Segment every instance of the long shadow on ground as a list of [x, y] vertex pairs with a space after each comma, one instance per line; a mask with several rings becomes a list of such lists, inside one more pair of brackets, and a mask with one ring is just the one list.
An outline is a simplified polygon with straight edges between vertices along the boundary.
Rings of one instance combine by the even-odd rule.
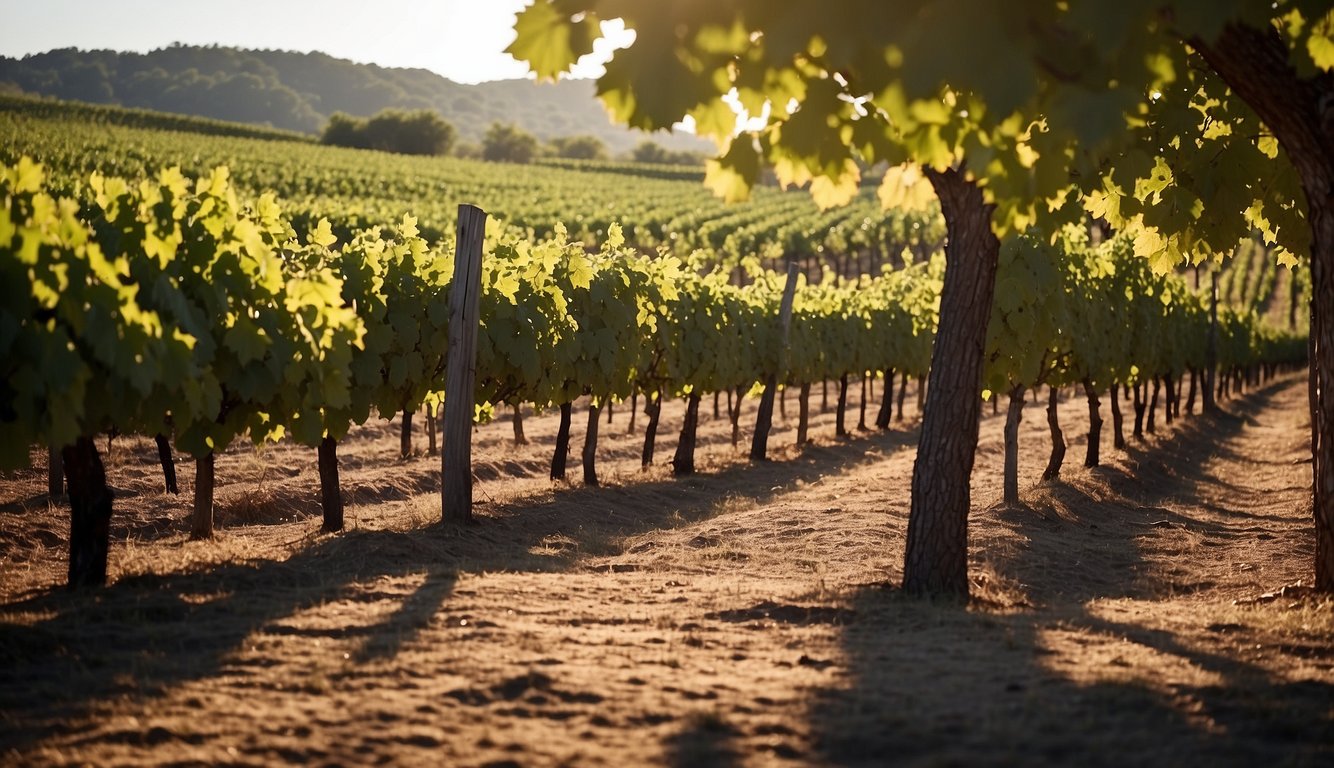
[[[852, 598], [853, 620], [840, 630], [850, 674], [839, 684], [820, 691], [810, 707], [812, 739], [823, 760], [840, 765], [1276, 765], [1327, 765], [1334, 756], [1334, 686], [1322, 682], [1285, 680], [1243, 658], [1205, 651], [1171, 631], [1093, 614], [1089, 602], [1102, 598], [1148, 599], [1210, 586], [1174, 584], [1180, 573], [1147, 562], [1137, 534], [1151, 535], [1162, 526], [1211, 526], [1217, 536], [1226, 526], [1172, 514], [1163, 505], [1195, 482], [1214, 480], [1194, 457], [1206, 455], [1240, 433], [1286, 384], [1281, 382], [1227, 403], [1230, 412], [1181, 424], [1150, 451], [1131, 448], [1140, 471], [1133, 475], [1116, 466], [1096, 470], [1112, 491], [1104, 498], [1075, 482], [1043, 490], [1034, 504], [995, 510], [1017, 535], [986, 547], [981, 555], [1034, 604], [1017, 610], [941, 605], [908, 598], [893, 588], [865, 587]], [[1082, 661], [1052, 650], [1057, 638], [1074, 635], [1105, 649], [1124, 642], [1170, 658], [1174, 667], [1204, 671], [1174, 679], [1115, 657], [1101, 662], [1096, 677], [1076, 667]]]
[[[693, 522], [716, 514], [721, 500], [743, 496], [763, 501], [798, 481], [809, 483], [831, 472], [847, 471], [914, 443], [912, 434], [887, 431], [862, 439], [812, 447], [793, 460], [769, 463], [763, 474], [743, 465], [686, 479], [636, 484], [622, 489], [564, 488], [546, 498], [490, 510], [480, 523], [462, 528], [433, 525], [410, 531], [356, 531], [315, 538], [289, 557], [222, 564], [197, 570], [126, 578], [98, 592], [74, 593], [55, 587], [0, 607], [0, 754], [19, 753], [53, 735], [67, 733], [71, 723], [112, 699], [152, 700], [181, 683], [227, 673], [235, 655], [254, 632], [356, 635], [362, 639], [359, 661], [388, 659], [411, 640], [449, 600], [459, 571], [559, 572], [579, 568], [589, 552], [596, 554], [620, 537]], [[319, 630], [296, 629], [283, 621], [306, 609], [341, 600], [376, 602], [388, 599], [398, 602], [386, 619], [368, 626]], [[725, 753], [723, 734], [704, 722], [699, 737], [681, 743], [681, 754]], [[628, 514], [615, 503], [621, 494], [655, 494], [662, 503]], [[418, 582], [404, 593], [385, 594], [372, 586], [388, 577]], [[130, 743], [151, 745], [154, 733], [129, 730], [119, 736]], [[569, 545], [555, 550], [548, 545], [555, 537]]]

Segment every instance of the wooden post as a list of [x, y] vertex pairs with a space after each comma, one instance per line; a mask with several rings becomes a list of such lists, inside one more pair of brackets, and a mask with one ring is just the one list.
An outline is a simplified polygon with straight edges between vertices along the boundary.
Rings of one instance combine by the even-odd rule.
[[337, 450], [337, 441], [327, 433], [322, 439], [317, 452], [323, 522], [321, 530], [325, 532], [341, 531], [344, 526], [344, 510], [339, 481]]
[[442, 523], [466, 523], [472, 520], [471, 434], [473, 422], [475, 377], [482, 248], [487, 214], [479, 208], [467, 204], [459, 206], [455, 267], [450, 297], [449, 345], [447, 362], [443, 446], [441, 455]]
[[752, 461], [764, 461], [767, 457], [767, 440], [771, 427], [774, 402], [778, 376], [786, 367], [788, 337], [798, 271], [795, 263], [789, 263], [786, 282], [780, 306], [780, 349], [778, 361], [778, 369], [770, 373], [766, 380], [760, 404], [750, 455]]

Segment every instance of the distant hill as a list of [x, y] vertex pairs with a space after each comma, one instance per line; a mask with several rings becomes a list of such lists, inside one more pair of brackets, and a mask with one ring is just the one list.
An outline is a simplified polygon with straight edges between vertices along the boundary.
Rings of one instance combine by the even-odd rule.
[[[568, 80], [544, 85], [528, 80], [504, 80], [470, 85], [457, 83], [427, 70], [388, 68], [312, 53], [176, 45], [145, 54], [98, 50], [61, 49], [17, 59], [0, 57], [0, 93], [16, 91], [98, 104], [111, 104], [253, 124], [311, 134], [318, 133], [333, 111], [366, 117], [386, 108], [433, 109], [454, 125], [464, 141], [477, 142], [493, 120], [514, 123], [542, 139], [583, 134], [598, 136], [615, 155], [629, 150], [650, 136], [612, 124], [596, 98], [592, 80]], [[668, 149], [712, 152], [712, 145], [692, 135], [660, 132], [650, 137]]]

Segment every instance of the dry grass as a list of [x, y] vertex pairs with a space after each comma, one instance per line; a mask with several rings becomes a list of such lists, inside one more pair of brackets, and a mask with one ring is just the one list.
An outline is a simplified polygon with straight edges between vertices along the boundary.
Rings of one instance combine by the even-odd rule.
[[[1296, 590], [1261, 602], [1244, 601], [1310, 576], [1309, 465], [1302, 465], [1305, 389], [1295, 377], [1228, 404], [1231, 415], [1180, 422], [1118, 455], [1104, 434], [1104, 468], [1082, 469], [1083, 402], [1061, 409], [1072, 444], [1063, 482], [1039, 485], [1046, 424], [1032, 413], [1022, 428], [1023, 505], [1000, 506], [1000, 421], [985, 417], [974, 480], [970, 606], [933, 605], [898, 594], [916, 426], [834, 440], [831, 413], [818, 416], [811, 446], [792, 447], [793, 424], [781, 422], [770, 441], [775, 461], [752, 466], [729, 443], [730, 424], [704, 416], [695, 477], [676, 479], [667, 473], [681, 406], [666, 407], [656, 467], [639, 470], [639, 435], [625, 435], [627, 408], [619, 408], [599, 450], [602, 489], [546, 480], [554, 417], [527, 419], [528, 446], [512, 446], [508, 418], [475, 432], [478, 524], [461, 529], [438, 526], [438, 457], [397, 458], [397, 422], [360, 429], [340, 450], [349, 526], [341, 535], [320, 534], [313, 452], [286, 445], [231, 449], [218, 461], [220, 534], [213, 542], [188, 542], [185, 521], [192, 468], [181, 465], [182, 499], [162, 494], [150, 441], [117, 439], [108, 467], [118, 495], [110, 587], [94, 595], [62, 590], [64, 513], [46, 505], [40, 470], [0, 478], [0, 756], [16, 764], [302, 763], [463, 765], [1061, 764], [1328, 764], [1334, 754], [1334, 605]], [[579, 478], [577, 419], [569, 476]]]

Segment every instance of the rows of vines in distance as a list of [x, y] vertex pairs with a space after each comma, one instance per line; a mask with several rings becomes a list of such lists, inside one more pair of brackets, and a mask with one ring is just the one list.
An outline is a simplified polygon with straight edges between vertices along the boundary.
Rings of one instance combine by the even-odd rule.
[[220, 136], [266, 139], [307, 143], [314, 143], [314, 137], [302, 133], [258, 125], [226, 121], [196, 116], [109, 105], [0, 94], [0, 112], [25, 114], [29, 116], [72, 121], [87, 125], [105, 126], [112, 125]]
[[[234, 189], [224, 166], [194, 180], [168, 168], [151, 177], [120, 178], [93, 172], [72, 185], [73, 198], [37, 164], [25, 158], [0, 170], [6, 214], [0, 221], [0, 273], [6, 276], [0, 312], [0, 358], [6, 384], [0, 391], [0, 465], [21, 466], [34, 443], [59, 449], [67, 468], [72, 514], [70, 582], [103, 583], [110, 502], [92, 436], [102, 432], [157, 434], [198, 461], [194, 531], [211, 535], [213, 455], [243, 434], [258, 442], [285, 436], [319, 448], [327, 528], [342, 527], [336, 468], [336, 440], [374, 413], [412, 412], [438, 398], [444, 386], [452, 242], [426, 243], [409, 215], [387, 233], [377, 226], [341, 243], [324, 220], [312, 228], [293, 225], [271, 193], [249, 200]], [[831, 280], [799, 290], [794, 307], [792, 352], [783, 357], [774, 328], [783, 281], [777, 273], [755, 269], [744, 287], [730, 283], [726, 269], [699, 274], [672, 257], [653, 258], [626, 247], [616, 224], [594, 254], [556, 228], [556, 237], [535, 244], [513, 226], [489, 228], [482, 271], [476, 393], [479, 403], [568, 407], [574, 399], [590, 395], [599, 404], [642, 394], [654, 397], [688, 394], [696, 408], [703, 392], [745, 392], [768, 374], [799, 385], [869, 370], [898, 369], [920, 375], [928, 360], [938, 287], [924, 264], [853, 282]], [[592, 470], [592, 442], [586, 444], [585, 482]]]
[[[95, 171], [133, 176], [175, 164], [193, 176], [227, 163], [237, 186], [252, 195], [271, 190], [283, 197], [294, 220], [312, 223], [327, 217], [342, 238], [363, 226], [396, 224], [404, 210], [416, 211], [424, 236], [438, 241], [452, 225], [455, 204], [467, 198], [539, 237], [550, 236], [555, 220], [564, 222], [572, 235], [593, 246], [604, 237], [610, 222], [621, 222], [631, 243], [647, 251], [663, 244], [679, 255], [706, 247], [720, 262], [736, 262], [752, 252], [771, 265], [791, 254], [814, 277], [828, 267], [845, 276], [911, 261], [922, 261], [943, 242], [942, 222], [934, 215], [886, 215], [871, 194], [865, 192], [854, 205], [822, 213], [802, 194], [760, 188], [751, 204], [726, 206], [703, 189], [700, 169], [619, 162], [548, 159], [535, 166], [500, 165], [459, 160], [414, 158], [319, 146], [287, 132], [200, 118], [109, 106], [0, 97], [0, 159], [11, 163], [24, 153], [43, 161], [54, 174], [69, 176]], [[1285, 270], [1260, 243], [1244, 244], [1222, 265], [1218, 276], [1221, 301], [1263, 315], [1274, 325], [1304, 330], [1310, 288], [1308, 267]], [[1185, 270], [1193, 289], [1208, 290], [1208, 266]]]
[[440, 241], [452, 228], [458, 203], [469, 202], [541, 239], [551, 236], [557, 221], [565, 224], [571, 236], [592, 246], [604, 239], [612, 222], [622, 224], [628, 242], [645, 251], [665, 248], [680, 256], [702, 248], [724, 266], [735, 266], [752, 255], [771, 268], [791, 258], [815, 278], [828, 268], [847, 276], [925, 260], [943, 241], [943, 224], [936, 213], [883, 212], [871, 185], [849, 206], [821, 212], [803, 191], [759, 188], [749, 203], [729, 205], [717, 199], [694, 178], [674, 178], [651, 166], [644, 175], [631, 175], [628, 164], [500, 164], [452, 158], [424, 158], [296, 143], [159, 130], [106, 123], [90, 125], [72, 117], [0, 112], [0, 161], [13, 164], [22, 155], [35, 158], [66, 183], [94, 171], [125, 177], [150, 175], [176, 165], [188, 176], [205, 175], [218, 165], [228, 165], [236, 188], [249, 195], [276, 192], [295, 223], [311, 225], [326, 217], [342, 239], [367, 226], [396, 224], [406, 210], [413, 212], [426, 239]]
[[[1288, 269], [1278, 264], [1273, 254], [1258, 241], [1242, 243], [1231, 255], [1218, 275], [1219, 300], [1247, 311], [1254, 311], [1275, 325], [1301, 332], [1309, 327], [1309, 313], [1304, 309], [1309, 305], [1311, 289], [1309, 267], [1304, 264], [1299, 269]], [[1207, 264], [1200, 272], [1198, 289], [1208, 290]]]

